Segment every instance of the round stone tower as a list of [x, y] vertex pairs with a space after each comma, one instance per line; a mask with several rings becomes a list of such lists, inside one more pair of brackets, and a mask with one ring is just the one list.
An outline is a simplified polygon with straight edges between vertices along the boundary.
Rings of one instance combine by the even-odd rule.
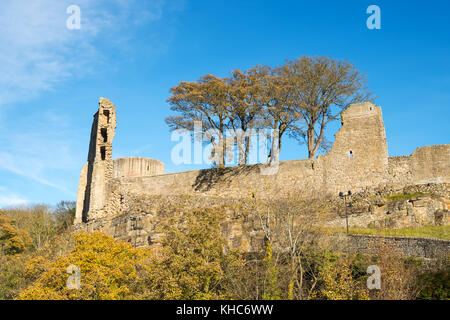
[[123, 157], [125, 158], [114, 159], [114, 178], [131, 177], [135, 177], [152, 176], [164, 174], [164, 163], [158, 160], [140, 157]]

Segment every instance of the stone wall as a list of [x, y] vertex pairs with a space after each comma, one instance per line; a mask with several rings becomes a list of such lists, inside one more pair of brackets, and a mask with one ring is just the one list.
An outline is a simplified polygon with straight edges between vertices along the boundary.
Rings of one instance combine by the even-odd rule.
[[335, 136], [335, 142], [330, 152], [313, 160], [308, 159], [287, 161], [280, 162], [277, 173], [273, 175], [263, 174], [264, 165], [258, 165], [220, 169], [198, 170], [148, 177], [125, 177], [115, 180], [113, 184], [120, 184], [125, 192], [166, 195], [171, 194], [199, 194], [229, 197], [246, 197], [254, 193], [264, 194], [274, 189], [277, 193], [280, 189], [336, 194], [340, 191], [352, 190], [357, 191], [376, 186], [384, 181], [388, 170], [387, 147], [383, 122], [381, 108], [369, 103], [363, 103], [350, 106], [342, 115], [342, 127]]
[[253, 194], [264, 194], [271, 191], [290, 190], [298, 190], [298, 192], [311, 192], [334, 195], [341, 191], [359, 192], [365, 190], [373, 190], [385, 185], [401, 187], [407, 185], [434, 182], [438, 183], [450, 181], [450, 144], [418, 148], [411, 156], [388, 157], [381, 108], [369, 103], [351, 105], [342, 115], [342, 126], [335, 136], [335, 141], [330, 151], [314, 160], [309, 159], [285, 161], [280, 162], [277, 173], [273, 175], [262, 175], [265, 165], [257, 165], [219, 169], [196, 170], [170, 174], [150, 176], [124, 176], [114, 181], [125, 192], [168, 195], [173, 194], [197, 194], [230, 197], [246, 197]]
[[320, 181], [315, 174], [317, 172], [313, 168], [312, 161], [306, 160], [296, 160], [280, 162], [278, 174], [274, 175], [261, 175], [260, 171], [264, 166], [258, 165], [220, 169], [216, 169], [196, 170], [184, 172], [145, 177], [125, 177], [120, 179], [116, 179], [113, 183], [120, 186], [125, 193], [149, 194], [158, 195], [206, 195], [233, 198], [248, 197], [254, 194], [261, 194], [278, 190], [282, 188], [286, 190], [290, 189], [299, 190], [305, 189], [308, 184], [311, 189], [320, 189]]
[[357, 253], [374, 254], [387, 247], [391, 248], [395, 252], [406, 256], [423, 258], [428, 259], [433, 259], [443, 257], [450, 255], [450, 240], [445, 240], [428, 238], [412, 237], [384, 236], [358, 235], [350, 235], [348, 236], [342, 236], [338, 239], [345, 241], [344, 251], [347, 252]]
[[450, 183], [450, 144], [446, 144], [444, 145], [436, 145], [417, 148], [412, 154], [413, 155], [407, 157], [403, 156], [389, 158], [389, 178], [391, 183], [397, 185], [423, 184], [426, 183]]

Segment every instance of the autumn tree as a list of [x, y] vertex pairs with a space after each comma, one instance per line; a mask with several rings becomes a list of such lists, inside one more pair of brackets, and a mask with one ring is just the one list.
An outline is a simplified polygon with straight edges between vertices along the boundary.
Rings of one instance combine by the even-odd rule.
[[230, 86], [230, 101], [228, 104], [230, 107], [229, 118], [231, 126], [235, 130], [238, 143], [238, 148], [240, 156], [240, 166], [247, 163], [251, 140], [250, 138], [258, 128], [260, 130], [270, 129], [269, 133], [263, 136], [271, 140], [269, 162], [277, 162], [282, 143], [282, 139], [287, 132], [295, 131], [301, 119], [301, 114], [293, 108], [293, 103], [292, 84], [285, 80], [279, 68], [274, 68], [259, 65], [243, 72], [238, 70], [233, 72], [231, 78], [228, 79]]
[[25, 253], [11, 255], [9, 254], [0, 257], [0, 300], [12, 300], [26, 287], [27, 283], [24, 277], [24, 270], [26, 262], [29, 258]]
[[365, 280], [365, 278], [357, 280], [353, 275], [352, 264], [352, 257], [349, 257], [328, 252], [322, 257], [318, 268], [319, 272], [319, 282], [318, 289], [313, 293], [312, 298], [314, 299], [337, 300], [369, 300], [369, 291], [366, 286], [365, 282], [360, 280]]
[[229, 112], [229, 126], [233, 131], [238, 149], [239, 159], [239, 165], [243, 165], [247, 164], [252, 140], [251, 138], [256, 129], [263, 127], [262, 118], [262, 113], [266, 103], [264, 86], [265, 82], [265, 76], [264, 67], [258, 66], [245, 71], [236, 70], [232, 72], [230, 77], [225, 79], [229, 86], [228, 104]]
[[[239, 158], [239, 165], [247, 164], [251, 141], [250, 137], [255, 129], [271, 129], [271, 135], [267, 136], [271, 141], [269, 162], [277, 162], [281, 148], [283, 136], [287, 134], [296, 138], [300, 141], [305, 141], [308, 149], [308, 158], [313, 159], [319, 150], [327, 151], [330, 145], [325, 136], [325, 131], [329, 123], [337, 119], [351, 104], [368, 101], [373, 101], [372, 96], [367, 90], [365, 75], [360, 73], [351, 63], [326, 57], [304, 57], [293, 60], [289, 60], [283, 65], [275, 68], [259, 65], [244, 71], [234, 70], [228, 78], [219, 78], [213, 75], [202, 76], [197, 82], [181, 82], [169, 91], [173, 94], [168, 100], [171, 110], [179, 114], [167, 118], [166, 121], [171, 129], [184, 129], [192, 131], [196, 121], [202, 124], [203, 133], [210, 133], [205, 137], [214, 145], [212, 157], [220, 166], [224, 166], [227, 155], [236, 143], [238, 148]], [[235, 135], [228, 140], [225, 136], [229, 128]]]
[[[275, 189], [262, 199], [254, 198], [253, 203], [253, 210], [257, 215], [266, 240], [266, 251], [269, 246], [274, 253], [270, 260], [277, 261], [277, 267], [270, 272], [270, 277], [274, 277], [273, 270], [277, 270], [277, 277], [283, 280], [278, 283], [286, 294], [285, 299], [310, 299], [319, 281], [319, 271], [313, 267], [321, 258], [316, 256], [315, 251], [319, 251], [328, 246], [327, 240], [318, 224], [323, 218], [328, 206], [326, 202], [315, 199], [311, 196], [314, 190], [292, 193], [294, 192], [283, 193]], [[269, 255], [266, 253], [266, 261]]]
[[325, 138], [325, 129], [330, 122], [336, 120], [351, 104], [363, 102], [372, 100], [371, 93], [367, 92], [366, 77], [362, 74], [349, 62], [336, 60], [328, 57], [309, 57], [305, 56], [296, 60], [288, 60], [280, 70], [281, 76], [290, 86], [293, 90], [292, 100], [295, 110], [301, 114], [304, 122], [304, 126], [297, 130], [296, 137], [305, 141], [308, 148], [308, 157], [312, 160], [316, 155], [319, 149], [326, 150], [330, 147]]
[[[130, 244], [122, 241], [115, 241], [112, 237], [98, 232], [93, 233], [81, 233], [75, 234], [75, 245], [69, 254], [58, 256], [53, 262], [41, 256], [27, 262], [25, 276], [35, 281], [21, 293], [19, 298], [25, 300], [106, 300], [132, 299], [145, 289], [143, 280], [139, 275], [138, 269], [147, 267], [144, 262], [149, 253], [147, 250], [135, 248]], [[71, 276], [67, 271], [72, 264], [80, 269], [80, 289], [71, 288], [67, 286], [67, 279]]]
[[37, 249], [43, 246], [57, 234], [58, 229], [55, 216], [51, 207], [44, 205], [34, 205], [31, 206], [12, 208], [5, 210], [6, 214], [9, 218], [14, 220], [17, 227], [26, 231], [31, 238], [32, 243], [31, 244], [33, 249]]
[[158, 259], [153, 260], [154, 268], [153, 280], [148, 285], [149, 298], [154, 299], [213, 299], [224, 298], [224, 286], [228, 279], [229, 269], [240, 268], [243, 262], [238, 254], [234, 251], [226, 250], [225, 241], [221, 234], [220, 225], [222, 213], [213, 208], [193, 210], [184, 214], [183, 221], [172, 220], [164, 227], [166, 234], [162, 242], [162, 248], [158, 255]]
[[166, 118], [166, 122], [172, 130], [183, 129], [193, 132], [194, 128], [195, 122], [201, 123], [202, 128], [202, 132], [211, 143], [215, 146], [220, 146], [221, 150], [214, 147], [212, 157], [215, 163], [222, 167], [225, 165], [225, 160], [227, 152], [227, 145], [225, 139], [227, 127], [228, 112], [226, 103], [228, 94], [228, 87], [222, 79], [209, 74], [202, 77], [196, 82], [181, 82], [176, 86], [170, 89], [172, 96], [167, 100], [171, 106], [171, 110], [179, 114]]
[[293, 84], [285, 77], [280, 68], [272, 68], [267, 66], [259, 69], [259, 74], [263, 82], [263, 96], [264, 102], [263, 123], [263, 127], [271, 129], [271, 144], [269, 162], [278, 162], [281, 149], [282, 141], [283, 136], [287, 133], [298, 131], [299, 122], [302, 118], [301, 114], [294, 107]]
[[61, 232], [67, 229], [71, 226], [73, 225], [74, 220], [75, 216], [76, 204], [74, 201], [61, 201], [56, 205], [56, 209], [54, 210], [55, 220], [56, 226], [58, 230], [58, 232]]
[[9, 255], [20, 253], [24, 251], [31, 242], [30, 236], [25, 230], [19, 229], [11, 219], [7, 217], [0, 210], [0, 240], [1, 250], [0, 254], [11, 254]]

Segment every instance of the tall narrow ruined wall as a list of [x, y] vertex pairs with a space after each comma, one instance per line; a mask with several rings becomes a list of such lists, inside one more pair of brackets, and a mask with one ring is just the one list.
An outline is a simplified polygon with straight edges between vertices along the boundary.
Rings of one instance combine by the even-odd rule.
[[104, 98], [100, 98], [99, 103], [99, 110], [94, 116], [91, 132], [90, 143], [87, 163], [83, 169], [81, 174], [77, 199], [77, 205], [75, 221], [86, 221], [95, 217], [96, 211], [101, 210], [106, 204], [111, 193], [111, 187], [109, 183], [113, 178], [112, 142], [115, 134], [116, 120], [115, 106], [109, 100]]
[[342, 128], [335, 134], [335, 141], [330, 152], [323, 156], [319, 156], [318, 160], [323, 170], [322, 181], [323, 189], [335, 193], [348, 190], [355, 191], [359, 191], [365, 188], [372, 188], [377, 186], [384, 181], [388, 167], [388, 154], [385, 133], [385, 129], [382, 116], [381, 107], [378, 107], [371, 103], [363, 103], [350, 106], [342, 115]]

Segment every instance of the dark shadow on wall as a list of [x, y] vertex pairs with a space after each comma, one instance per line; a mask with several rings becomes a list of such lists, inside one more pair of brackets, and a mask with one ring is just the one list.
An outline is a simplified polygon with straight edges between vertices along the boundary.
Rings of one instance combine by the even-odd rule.
[[87, 176], [85, 192], [83, 205], [82, 216], [82, 222], [87, 222], [88, 219], [87, 214], [89, 212], [92, 180], [93, 170], [96, 152], [97, 139], [98, 121], [98, 111], [94, 116], [94, 120], [92, 126], [91, 133], [89, 150], [88, 157], [88, 163]]
[[218, 184], [226, 184], [231, 182], [235, 177], [240, 176], [244, 176], [248, 175], [252, 173], [259, 173], [260, 169], [259, 168], [260, 165], [247, 165], [243, 166], [220, 168], [204, 169], [200, 171], [192, 187], [197, 191], [201, 191], [203, 192], [208, 191], [215, 187]]

